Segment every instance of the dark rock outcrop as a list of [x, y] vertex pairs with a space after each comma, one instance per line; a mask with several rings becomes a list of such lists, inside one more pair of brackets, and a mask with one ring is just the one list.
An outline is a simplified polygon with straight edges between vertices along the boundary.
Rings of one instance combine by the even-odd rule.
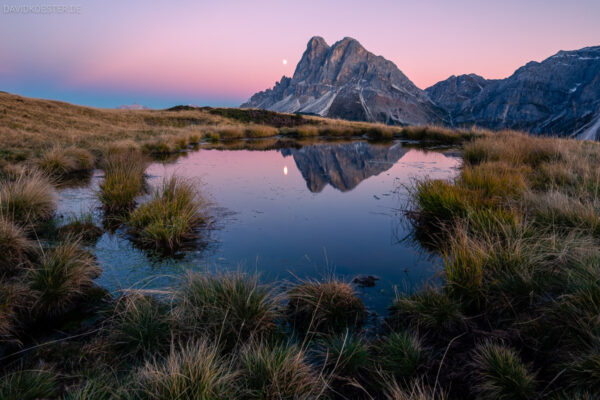
[[475, 98], [485, 87], [494, 82], [475, 74], [467, 74], [469, 75], [452, 76], [445, 80], [439, 82], [425, 90], [431, 99], [437, 104], [446, 110], [452, 119], [459, 111], [464, 103]]

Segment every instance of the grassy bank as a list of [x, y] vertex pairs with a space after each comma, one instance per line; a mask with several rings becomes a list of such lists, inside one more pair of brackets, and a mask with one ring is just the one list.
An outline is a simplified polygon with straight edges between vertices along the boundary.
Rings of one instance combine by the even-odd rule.
[[420, 237], [439, 249], [444, 256], [444, 284], [442, 288], [399, 298], [392, 307], [391, 320], [396, 327], [418, 329], [427, 336], [430, 346], [440, 352], [447, 348], [445, 362], [441, 369], [443, 385], [451, 384], [481, 398], [593, 398], [600, 394], [600, 365], [599, 360], [600, 322], [600, 249], [598, 239], [600, 180], [600, 146], [596, 143], [547, 138], [535, 138], [512, 132], [501, 132], [495, 135], [479, 139], [465, 146], [464, 153], [465, 164], [459, 176], [451, 182], [426, 180], [416, 183], [413, 193], [414, 203], [412, 216]]
[[[98, 110], [22, 98], [22, 102], [35, 102], [25, 117], [4, 115], [2, 157], [5, 161], [0, 184], [0, 399], [391, 399], [590, 399], [600, 397], [600, 146], [595, 143], [528, 136], [513, 132], [492, 133], [421, 127], [389, 127], [249, 110], [180, 108], [168, 111], [126, 111]], [[342, 137], [364, 136], [382, 140], [397, 138], [439, 144], [462, 145], [465, 165], [452, 181], [422, 180], [413, 185], [409, 215], [419, 239], [442, 256], [441, 282], [413, 293], [399, 293], [384, 318], [373, 321], [352, 284], [335, 279], [265, 284], [256, 276], [242, 272], [198, 273], [183, 276], [175, 287], [161, 292], [126, 290], [111, 297], [93, 283], [101, 272], [87, 245], [103, 233], [90, 215], [75, 216], [60, 228], [53, 227], [56, 207], [55, 183], [71, 175], [90, 170], [92, 163], [105, 171], [98, 194], [104, 208], [140, 247], [173, 252], [197, 238], [206, 221], [202, 197], [189, 182], [174, 177], [155, 189], [147, 203], [135, 204], [146, 188], [144, 171], [148, 154], [171, 154], [207, 139], [232, 146], [241, 138], [269, 137], [268, 146], [276, 146], [284, 135], [286, 144], [319, 136]], [[48, 131], [40, 132], [31, 118], [41, 116]], [[48, 135], [56, 133], [56, 146], [47, 146]], [[53, 112], [67, 118], [50, 118]]]
[[15, 169], [15, 165], [27, 164], [36, 166], [57, 178], [62, 178], [87, 171], [93, 167], [102, 165], [104, 155], [110, 153], [115, 146], [139, 149], [148, 156], [161, 157], [192, 148], [202, 141], [227, 142], [243, 139], [278, 137], [287, 137], [292, 139], [318, 137], [348, 138], [353, 137], [366, 137], [372, 140], [389, 140], [395, 138], [424, 141], [437, 144], [456, 144], [485, 133], [467, 130], [459, 132], [437, 127], [395, 127], [379, 124], [336, 120], [312, 116], [279, 113], [263, 110], [180, 106], [165, 110], [112, 110], [77, 106], [62, 102], [27, 98], [0, 92], [0, 172], [5, 174]]

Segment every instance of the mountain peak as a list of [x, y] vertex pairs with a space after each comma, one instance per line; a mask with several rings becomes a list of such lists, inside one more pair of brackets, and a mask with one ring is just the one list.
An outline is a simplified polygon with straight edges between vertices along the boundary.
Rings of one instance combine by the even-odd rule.
[[276, 111], [310, 113], [329, 117], [382, 122], [392, 124], [414, 124], [443, 123], [446, 113], [431, 102], [426, 94], [418, 88], [390, 61], [369, 52], [354, 38], [346, 37], [330, 46], [319, 36], [314, 36], [309, 41], [291, 79], [283, 79], [272, 88], [254, 95], [243, 107], [257, 107]]
[[414, 85], [398, 68], [394, 63], [368, 51], [354, 38], [346, 37], [329, 46], [321, 36], [314, 36], [309, 41], [292, 78], [284, 77], [271, 88], [255, 94], [242, 106], [284, 112], [316, 114], [327, 117], [380, 122], [391, 124], [446, 124], [452, 126], [479, 126], [494, 129], [518, 129], [547, 134], [575, 134], [582, 138], [600, 138], [600, 46], [591, 46], [576, 50], [562, 50], [540, 62], [533, 61], [517, 69], [510, 77], [502, 79], [487, 79], [475, 74], [453, 75], [423, 91]]
[[329, 46], [326, 42], [323, 37], [319, 36], [313, 36], [309, 41], [307, 44], [307, 50], [309, 49], [322, 47], [326, 47], [328, 48]]
[[356, 39], [346, 36], [348, 37], [345, 37], [341, 40], [335, 43], [334, 46], [337, 45], [341, 45], [353, 43], [360, 44]]
[[366, 52], [366, 51], [359, 41], [353, 38], [349, 37], [344, 37], [343, 39], [337, 42], [332, 45], [332, 49], [344, 49], [346, 52], [349, 48], [351, 51], [355, 51], [362, 50]]

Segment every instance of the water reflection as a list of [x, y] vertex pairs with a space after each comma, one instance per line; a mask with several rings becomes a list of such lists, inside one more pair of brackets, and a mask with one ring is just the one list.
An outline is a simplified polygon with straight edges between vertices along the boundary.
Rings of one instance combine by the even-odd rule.
[[[163, 177], [175, 174], [195, 180], [214, 205], [210, 212], [214, 215], [217, 227], [210, 236], [212, 242], [208, 247], [189, 252], [181, 259], [161, 260], [137, 249], [121, 233], [107, 234], [96, 244], [95, 252], [104, 270], [98, 282], [110, 289], [140, 285], [157, 288], [172, 283], [172, 278], [189, 269], [235, 269], [258, 270], [266, 280], [289, 279], [293, 274], [300, 277], [317, 276], [332, 272], [350, 279], [358, 275], [377, 275], [380, 279], [375, 287], [362, 289], [361, 295], [369, 306], [379, 311], [384, 310], [393, 294], [393, 285], [410, 287], [430, 278], [436, 270], [436, 260], [429, 257], [418, 246], [397, 240], [409, 232], [408, 227], [400, 223], [403, 213], [398, 209], [406, 200], [405, 184], [415, 177], [447, 178], [453, 176], [461, 160], [453, 154], [409, 148], [398, 142], [380, 146], [364, 142], [314, 143], [298, 148], [287, 146], [269, 150], [231, 150], [201, 149], [173, 162], [151, 164], [147, 171], [150, 185], [159, 184]], [[90, 209], [99, 206], [93, 191], [102, 175], [95, 174], [90, 188], [70, 188], [61, 192], [61, 210]]]
[[281, 153], [285, 156], [292, 156], [310, 191], [316, 193], [321, 192], [327, 184], [343, 192], [354, 189], [359, 183], [368, 178], [379, 174], [391, 168], [408, 150], [399, 143], [391, 145], [376, 145], [365, 142], [355, 142], [351, 143], [325, 144], [305, 146], [299, 149], [282, 149]]

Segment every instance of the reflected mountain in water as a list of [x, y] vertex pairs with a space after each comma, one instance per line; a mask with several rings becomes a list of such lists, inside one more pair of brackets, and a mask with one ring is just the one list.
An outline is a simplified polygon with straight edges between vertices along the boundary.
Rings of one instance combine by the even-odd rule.
[[285, 156], [292, 156], [310, 191], [314, 193], [320, 193], [327, 184], [343, 192], [352, 190], [361, 182], [369, 177], [377, 175], [391, 168], [409, 149], [403, 147], [401, 143], [396, 143], [392, 145], [375, 145], [364, 142], [324, 144], [305, 146], [299, 149], [280, 149], [281, 153]]

